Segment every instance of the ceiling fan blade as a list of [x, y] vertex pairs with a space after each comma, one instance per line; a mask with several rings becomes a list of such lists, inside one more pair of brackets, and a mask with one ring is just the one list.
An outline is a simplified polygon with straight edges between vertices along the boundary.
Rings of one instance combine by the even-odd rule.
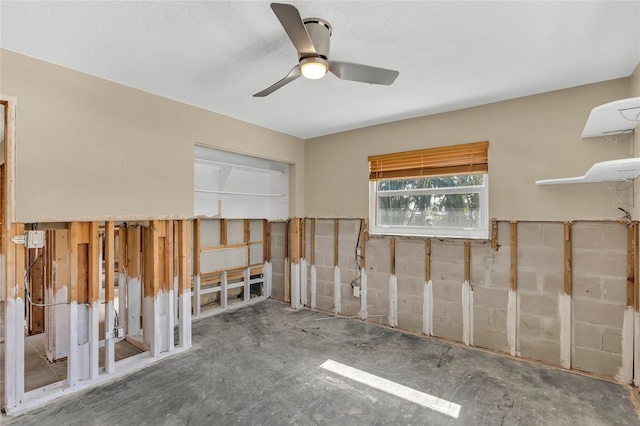
[[293, 5], [277, 3], [271, 3], [271, 7], [280, 22], [297, 50], [302, 56], [307, 55], [318, 55], [312, 41], [305, 27], [298, 10]]
[[296, 65], [289, 73], [286, 77], [277, 82], [266, 89], [253, 95], [253, 97], [264, 97], [268, 95], [301, 76], [299, 65]]
[[346, 62], [336, 61], [329, 61], [329, 70], [338, 77], [342, 79], [367, 83], [373, 84], [390, 85], [393, 83], [399, 74], [399, 71], [385, 69], [371, 66]]

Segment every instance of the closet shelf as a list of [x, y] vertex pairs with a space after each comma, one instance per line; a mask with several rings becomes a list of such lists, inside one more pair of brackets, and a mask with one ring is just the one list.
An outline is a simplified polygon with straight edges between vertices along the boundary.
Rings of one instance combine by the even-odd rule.
[[640, 158], [626, 158], [601, 162], [594, 164], [587, 172], [584, 176], [565, 178], [561, 178], [541, 180], [536, 181], [536, 185], [572, 184], [577, 183], [592, 183], [601, 182], [624, 181], [630, 181], [640, 176]]
[[610, 135], [618, 135], [633, 129], [638, 125], [638, 120], [640, 117], [640, 97], [619, 100], [601, 105], [592, 109], [584, 128], [581, 137], [583, 138], [600, 137]]

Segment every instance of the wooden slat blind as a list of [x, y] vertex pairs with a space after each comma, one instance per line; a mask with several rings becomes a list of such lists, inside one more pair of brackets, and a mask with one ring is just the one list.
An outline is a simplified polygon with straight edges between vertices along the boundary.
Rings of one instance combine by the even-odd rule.
[[399, 178], [471, 174], [488, 172], [488, 148], [489, 142], [480, 142], [419, 150], [372, 156], [368, 157], [370, 174], [369, 180], [393, 179]]

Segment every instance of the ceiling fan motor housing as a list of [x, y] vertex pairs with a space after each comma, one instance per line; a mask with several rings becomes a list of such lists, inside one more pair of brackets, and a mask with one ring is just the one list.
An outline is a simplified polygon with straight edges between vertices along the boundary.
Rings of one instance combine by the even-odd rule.
[[[305, 18], [303, 21], [305, 28], [311, 40], [316, 51], [321, 58], [327, 60], [329, 56], [330, 44], [330, 39], [332, 31], [331, 25], [325, 20], [318, 18]], [[300, 60], [315, 55], [301, 55]]]

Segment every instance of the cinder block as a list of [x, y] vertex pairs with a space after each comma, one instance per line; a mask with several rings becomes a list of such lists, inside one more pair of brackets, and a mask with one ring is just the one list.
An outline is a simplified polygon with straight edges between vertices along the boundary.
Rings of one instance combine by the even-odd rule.
[[432, 240], [432, 244], [431, 257], [433, 262], [454, 263], [459, 263], [464, 264], [464, 246], [462, 243], [454, 242], [443, 242]]
[[572, 334], [573, 345], [599, 350], [602, 349], [602, 341], [603, 327], [596, 325], [577, 321], [573, 321], [572, 326], [573, 327]]
[[398, 297], [402, 296], [409, 297], [417, 297], [422, 298], [423, 294], [424, 280], [408, 278], [404, 277], [397, 277], [397, 287]]
[[476, 306], [474, 302], [473, 318], [474, 330], [477, 328], [491, 329], [493, 328], [491, 323], [490, 310], [482, 307]]
[[518, 290], [523, 290], [533, 292], [540, 292], [541, 290], [538, 283], [538, 271], [531, 270], [517, 269], [517, 286]]
[[602, 347], [604, 351], [621, 354], [622, 350], [622, 329], [604, 328], [603, 332]]
[[491, 312], [491, 320], [492, 328], [500, 332], [506, 333], [507, 329], [507, 309], [493, 309], [489, 312]]
[[474, 344], [475, 346], [499, 351], [507, 354], [509, 351], [506, 333], [501, 333], [494, 330], [481, 327], [476, 327], [474, 324]]
[[442, 301], [437, 301], [437, 303], [434, 303], [433, 315], [434, 321], [436, 320], [450, 322], [462, 325], [462, 305], [457, 303]]
[[424, 240], [409, 240], [397, 238], [396, 241], [396, 258], [403, 258], [415, 260], [422, 260], [424, 263], [425, 255], [425, 245]]
[[619, 304], [612, 304], [585, 300], [573, 299], [573, 317], [574, 321], [580, 321], [586, 323], [612, 327], [615, 328], [622, 328], [623, 317], [626, 306]]
[[564, 292], [564, 272], [544, 272], [542, 275], [543, 289], [544, 294], [559, 294]]
[[509, 269], [511, 261], [510, 255], [511, 251], [509, 246], [503, 246], [505, 247], [500, 247], [498, 251], [493, 251], [493, 267], [501, 267], [507, 269]]
[[598, 374], [609, 377], [615, 377], [621, 364], [621, 355], [609, 352], [601, 351], [575, 346], [572, 352], [572, 368], [587, 372]]
[[447, 301], [456, 303], [461, 304], [462, 296], [462, 283], [456, 283], [452, 284], [447, 282], [441, 281], [433, 281], [433, 296], [435, 300], [440, 301]]
[[491, 269], [489, 274], [490, 280], [488, 284], [492, 287], [496, 287], [509, 288], [510, 286], [510, 270], [501, 268], [495, 267]]
[[325, 311], [333, 311], [334, 306], [334, 302], [332, 297], [327, 296], [323, 295], [317, 295], [316, 299], [317, 309]]
[[483, 287], [486, 285], [485, 281], [485, 277], [488, 272], [484, 266], [472, 266], [470, 272], [471, 284], [475, 287], [480, 286], [478, 287]]
[[564, 248], [564, 224], [560, 223], [543, 223], [542, 228], [543, 243], [547, 247], [551, 247], [559, 250]]
[[334, 220], [332, 219], [326, 220], [328, 219], [316, 219], [316, 224], [315, 229], [316, 237], [321, 236], [331, 236], [333, 239], [334, 231]]
[[463, 328], [462, 323], [448, 321], [434, 318], [433, 325], [433, 332], [435, 336], [451, 339], [462, 343], [462, 336]]
[[360, 299], [354, 300], [343, 300], [341, 303], [341, 311], [342, 315], [349, 316], [359, 316], [360, 310]]
[[572, 298], [578, 299], [597, 300], [601, 298], [602, 294], [601, 284], [602, 278], [598, 276], [578, 274], [577, 273], [572, 276]]
[[284, 263], [286, 263], [282, 260], [274, 259], [271, 260], [272, 269], [272, 273], [275, 275], [280, 275], [284, 274]]
[[572, 249], [601, 249], [603, 244], [603, 223], [577, 222], [572, 225], [571, 230], [571, 235]]
[[448, 263], [444, 263], [444, 277], [446, 281], [451, 282], [455, 282], [464, 283], [464, 264]]
[[476, 307], [482, 307], [488, 309], [493, 308], [502, 309], [506, 309], [508, 300], [508, 292], [504, 290], [482, 287], [478, 287], [473, 290], [474, 309]]
[[[316, 260], [316, 265], [334, 266], [334, 244], [333, 237], [320, 236], [316, 236]], [[321, 255], [317, 256], [319, 252]]]
[[316, 265], [316, 273], [317, 281], [320, 282], [324, 282], [329, 281], [333, 282], [334, 271], [334, 267], [330, 266], [328, 266]]
[[[425, 265], [424, 260], [420, 261], [414, 260], [416, 261], [410, 261], [407, 265], [406, 272], [402, 275], [413, 278], [419, 279], [423, 281], [425, 280]], [[399, 271], [396, 271], [398, 276], [400, 276]]]
[[626, 277], [627, 258], [626, 253], [618, 253], [598, 251], [588, 250], [573, 250], [572, 255], [572, 271], [577, 274], [587, 275], [614, 276]]
[[615, 222], [606, 222], [602, 224], [603, 226], [603, 239], [601, 248], [607, 250], [617, 251], [622, 253], [626, 253], [627, 249], [628, 228], [626, 224]]
[[542, 323], [542, 329], [543, 337], [547, 340], [556, 341], [560, 339], [560, 326], [561, 326], [559, 318], [551, 317], [541, 317]]
[[537, 248], [525, 248], [519, 249], [517, 261], [519, 268], [532, 269], [540, 271], [557, 272], [564, 272], [564, 252], [560, 250], [551, 250], [545, 247], [539, 247]]
[[538, 338], [542, 336], [542, 321], [540, 316], [534, 315], [521, 314], [518, 325], [518, 336], [524, 336]]
[[384, 273], [372, 272], [367, 272], [367, 281], [368, 289], [371, 290], [385, 291], [388, 292], [389, 284], [389, 274]]
[[521, 313], [526, 314], [557, 317], [558, 315], [558, 294], [540, 294], [530, 293], [523, 291], [518, 291], [519, 307]]
[[496, 252], [492, 249], [490, 243], [472, 243], [471, 248], [471, 265], [482, 266], [489, 266], [493, 264], [494, 257]]
[[510, 246], [510, 222], [506, 221], [498, 221], [498, 242], [499, 246], [506, 247]]
[[359, 232], [360, 224], [360, 219], [339, 219], [339, 233], [342, 237], [342, 235], [353, 235], [357, 236]]
[[602, 279], [602, 298], [605, 300], [613, 303], [626, 304], [626, 300], [627, 282], [626, 278], [608, 278], [606, 277]]
[[433, 262], [432, 260], [431, 267], [431, 280], [436, 281], [434, 280], [443, 281], [445, 280], [444, 268], [444, 264], [440, 262]]
[[517, 240], [518, 248], [527, 247], [539, 247], [543, 246], [542, 223], [521, 222], [517, 224]]
[[422, 327], [422, 315], [417, 315], [411, 314], [404, 312], [398, 312], [398, 328], [414, 332], [421, 333], [423, 332]]
[[560, 365], [560, 347], [559, 343], [521, 336], [519, 338], [519, 351], [521, 356], [541, 361], [553, 365]]

